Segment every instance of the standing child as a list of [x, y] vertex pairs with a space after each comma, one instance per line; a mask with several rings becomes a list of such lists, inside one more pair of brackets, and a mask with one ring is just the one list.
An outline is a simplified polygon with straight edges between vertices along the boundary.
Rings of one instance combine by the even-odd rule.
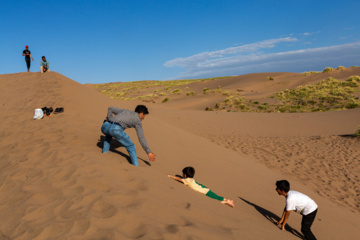
[[25, 56], [25, 60], [27, 65], [28, 72], [30, 72], [30, 68], [31, 64], [30, 58], [31, 58], [33, 62], [34, 60], [32, 56], [28, 46], [26, 44], [25, 49], [22, 54], [22, 56]]
[[276, 190], [279, 195], [285, 196], [286, 200], [286, 205], [283, 212], [281, 220], [276, 224], [283, 230], [285, 230], [285, 226], [291, 211], [297, 212], [303, 215], [301, 225], [301, 231], [304, 235], [306, 239], [311, 240], [316, 240], [316, 238], [312, 232], [311, 227], [315, 218], [317, 212], [318, 206], [312, 199], [305, 195], [299, 192], [290, 190], [290, 183], [286, 180], [276, 181]]
[[222, 204], [226, 204], [232, 207], [234, 207], [234, 205], [233, 200], [227, 199], [223, 197], [217, 195], [204, 185], [200, 184], [193, 179], [195, 173], [195, 169], [192, 167], [187, 167], [182, 170], [183, 174], [183, 178], [177, 177], [178, 176], [166, 175], [169, 177], [180, 182], [184, 183], [184, 185], [188, 186], [194, 190], [204, 194], [209, 197], [217, 200], [221, 201]]

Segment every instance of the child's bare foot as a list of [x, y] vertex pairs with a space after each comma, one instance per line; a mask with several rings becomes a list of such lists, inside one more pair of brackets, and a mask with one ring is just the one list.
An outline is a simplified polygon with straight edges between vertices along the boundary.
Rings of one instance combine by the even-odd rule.
[[220, 202], [223, 204], [229, 205], [230, 207], [234, 208], [234, 205], [233, 200], [227, 199], [224, 198], [224, 200]]

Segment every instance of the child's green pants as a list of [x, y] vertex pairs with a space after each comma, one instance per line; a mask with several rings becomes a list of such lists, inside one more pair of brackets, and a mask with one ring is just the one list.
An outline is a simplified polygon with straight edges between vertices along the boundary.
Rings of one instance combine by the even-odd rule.
[[224, 197], [219, 196], [210, 190], [209, 190], [206, 195], [207, 196], [214, 199], [222, 201], [224, 200]]

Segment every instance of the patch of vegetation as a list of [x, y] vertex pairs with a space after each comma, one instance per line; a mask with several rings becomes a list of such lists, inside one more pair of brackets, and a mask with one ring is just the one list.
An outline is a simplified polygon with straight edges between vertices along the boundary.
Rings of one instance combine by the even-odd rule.
[[237, 111], [256, 112], [287, 112], [291, 113], [296, 112], [310, 112], [327, 111], [347, 109], [356, 108], [360, 107], [360, 103], [359, 98], [355, 97], [352, 93], [360, 91], [360, 76], [351, 76], [346, 81], [342, 81], [331, 78], [322, 81], [314, 85], [299, 86], [297, 89], [288, 89], [276, 92], [271, 98], [275, 99], [278, 103], [274, 104], [264, 103], [243, 97], [230, 96], [224, 99], [222, 102], [216, 103], [215, 108], [219, 110], [232, 109]]
[[213, 93], [222, 93], [222, 89], [221, 86], [218, 86], [214, 91], [213, 89]]
[[203, 89], [203, 93], [204, 95], [208, 94], [208, 93], [210, 89], [211, 88], [205, 88]]
[[162, 102], [163, 103], [165, 103], [169, 101], [169, 98], [167, 97], [163, 99]]
[[282, 91], [278, 91], [273, 97], [277, 100], [282, 101], [281, 105], [277, 107], [280, 112], [309, 112], [324, 111], [346, 109], [360, 107], [360, 102], [351, 94], [358, 90], [360, 84], [355, 75], [346, 81], [341, 81], [331, 78], [322, 81], [315, 85], [301, 86], [295, 89]]
[[[173, 80], [169, 81], [152, 81], [154, 80], [142, 81], [127, 82], [98, 84], [92, 86], [96, 89], [100, 92], [111, 98], [115, 99], [124, 100], [132, 100], [140, 98], [141, 99], [147, 99], [139, 96], [145, 93], [145, 94], [152, 90], [154, 94], [160, 91], [161, 88], [164, 91], [168, 91], [172, 88], [177, 87], [197, 82], [201, 82], [210, 81], [217, 79], [230, 78], [228, 77], [218, 77], [216, 78], [194, 79]], [[182, 92], [176, 89], [172, 92], [178, 94]], [[167, 94], [163, 92], [158, 95], [162, 96], [167, 95]], [[129, 95], [129, 97], [125, 98], [124, 95]], [[184, 88], [189, 90], [189, 87]]]
[[322, 72], [314, 71], [310, 71], [308, 72], [304, 72], [305, 77], [307, 75], [308, 75], [321, 73]]
[[274, 80], [274, 78], [270, 76], [268, 76], [267, 79], [270, 80]]
[[360, 137], [360, 126], [359, 126], [355, 133], [351, 136], [355, 137]]
[[332, 67], [326, 67], [323, 71], [323, 73], [330, 72], [334, 70]]
[[171, 92], [173, 94], [177, 94], [177, 95], [181, 94], [182, 91], [180, 89], [176, 89]]
[[187, 91], [186, 96], [195, 96], [197, 94], [195, 92], [191, 91], [192, 92], [188, 92]]

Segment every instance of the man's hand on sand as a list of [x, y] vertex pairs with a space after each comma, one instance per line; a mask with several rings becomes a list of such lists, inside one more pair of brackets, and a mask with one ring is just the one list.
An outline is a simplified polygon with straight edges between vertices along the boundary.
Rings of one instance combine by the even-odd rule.
[[155, 161], [155, 156], [157, 156], [153, 153], [149, 153], [148, 156], [150, 161]]

